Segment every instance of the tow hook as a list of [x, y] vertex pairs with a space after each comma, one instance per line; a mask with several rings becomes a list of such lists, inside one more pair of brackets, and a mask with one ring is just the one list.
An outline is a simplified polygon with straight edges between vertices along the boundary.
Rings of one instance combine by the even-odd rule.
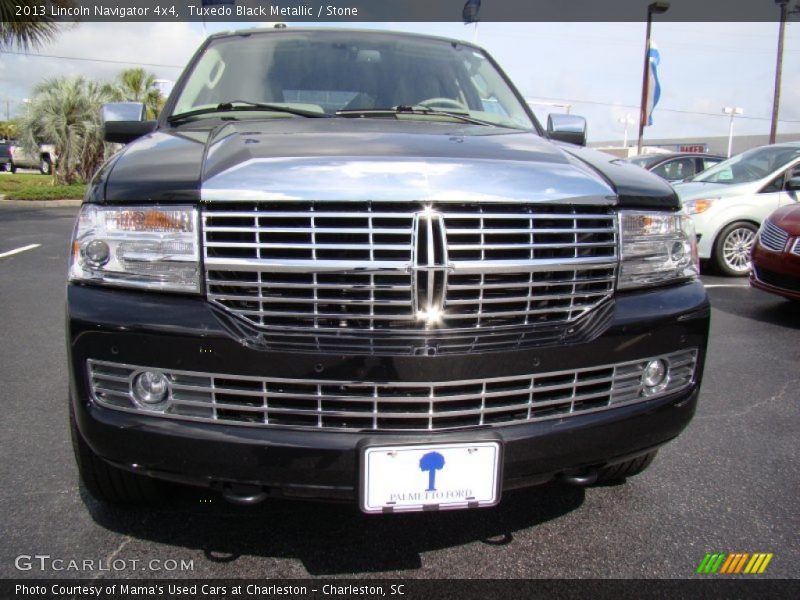
[[598, 469], [594, 468], [590, 468], [579, 471], [563, 473], [559, 479], [563, 482], [572, 485], [582, 487], [590, 486], [596, 482], [598, 478]]
[[249, 506], [258, 504], [265, 500], [268, 496], [267, 492], [257, 486], [236, 484], [238, 485], [225, 484], [222, 489], [223, 498], [229, 502], [236, 505]]

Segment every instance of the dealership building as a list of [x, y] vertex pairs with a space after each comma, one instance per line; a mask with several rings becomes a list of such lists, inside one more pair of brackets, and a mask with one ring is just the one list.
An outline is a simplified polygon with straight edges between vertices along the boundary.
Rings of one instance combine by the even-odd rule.
[[[714, 154], [726, 155], [728, 146], [728, 136], [712, 136], [699, 138], [644, 139], [645, 153], [652, 153], [657, 152], [661, 149], [671, 152], [706, 152]], [[762, 135], [747, 135], [733, 136], [732, 154], [737, 154], [751, 148], [769, 144], [769, 137], [766, 133]], [[611, 141], [591, 142], [589, 146], [622, 156], [626, 155], [631, 156], [636, 155], [636, 140], [629, 141], [627, 151], [623, 148], [621, 139]], [[800, 141], [800, 133], [778, 134], [776, 143]]]

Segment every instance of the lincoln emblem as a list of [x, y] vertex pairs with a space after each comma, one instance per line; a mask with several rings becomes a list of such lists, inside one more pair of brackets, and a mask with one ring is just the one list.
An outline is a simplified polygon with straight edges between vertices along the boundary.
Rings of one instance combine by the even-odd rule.
[[444, 310], [448, 270], [453, 269], [447, 259], [447, 248], [446, 233], [443, 216], [429, 208], [414, 215], [413, 228], [413, 246], [411, 270], [413, 275], [412, 279], [413, 307], [419, 321], [424, 321], [427, 327], [432, 327], [439, 323], [444, 316]]

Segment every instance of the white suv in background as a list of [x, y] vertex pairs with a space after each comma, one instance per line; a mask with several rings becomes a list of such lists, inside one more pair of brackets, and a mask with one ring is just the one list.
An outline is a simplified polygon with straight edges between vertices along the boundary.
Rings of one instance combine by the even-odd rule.
[[38, 149], [38, 152], [33, 153], [26, 150], [23, 146], [17, 145], [12, 145], [11, 149], [13, 160], [13, 171], [18, 168], [37, 169], [43, 174], [51, 175], [55, 161], [55, 149], [53, 145], [49, 144], [41, 144]]
[[673, 185], [686, 211], [692, 216], [698, 237], [699, 257], [709, 261], [720, 273], [731, 276], [744, 276], [750, 271], [750, 253], [758, 229], [766, 217], [778, 207], [797, 202], [800, 188], [800, 141], [755, 148], [731, 158], [684, 182]]

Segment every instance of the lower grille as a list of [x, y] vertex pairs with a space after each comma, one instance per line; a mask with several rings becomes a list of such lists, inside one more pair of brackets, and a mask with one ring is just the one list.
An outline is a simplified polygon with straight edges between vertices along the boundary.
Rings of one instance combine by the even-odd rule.
[[757, 279], [771, 286], [792, 291], [800, 292], [800, 277], [793, 276], [764, 269], [760, 267], [756, 267], [755, 272]]
[[[103, 406], [162, 417], [254, 426], [364, 431], [425, 431], [501, 425], [568, 417], [646, 400], [686, 389], [693, 383], [698, 353], [695, 348], [662, 356], [589, 368], [510, 377], [435, 382], [358, 382], [270, 378], [153, 368], [166, 376], [170, 383], [169, 398], [157, 411], [137, 403], [132, 392], [133, 383], [139, 373], [151, 368], [92, 360], [87, 361], [93, 399]], [[656, 393], [647, 393], [640, 379], [648, 362], [657, 358], [665, 360], [668, 366], [666, 385]]]

